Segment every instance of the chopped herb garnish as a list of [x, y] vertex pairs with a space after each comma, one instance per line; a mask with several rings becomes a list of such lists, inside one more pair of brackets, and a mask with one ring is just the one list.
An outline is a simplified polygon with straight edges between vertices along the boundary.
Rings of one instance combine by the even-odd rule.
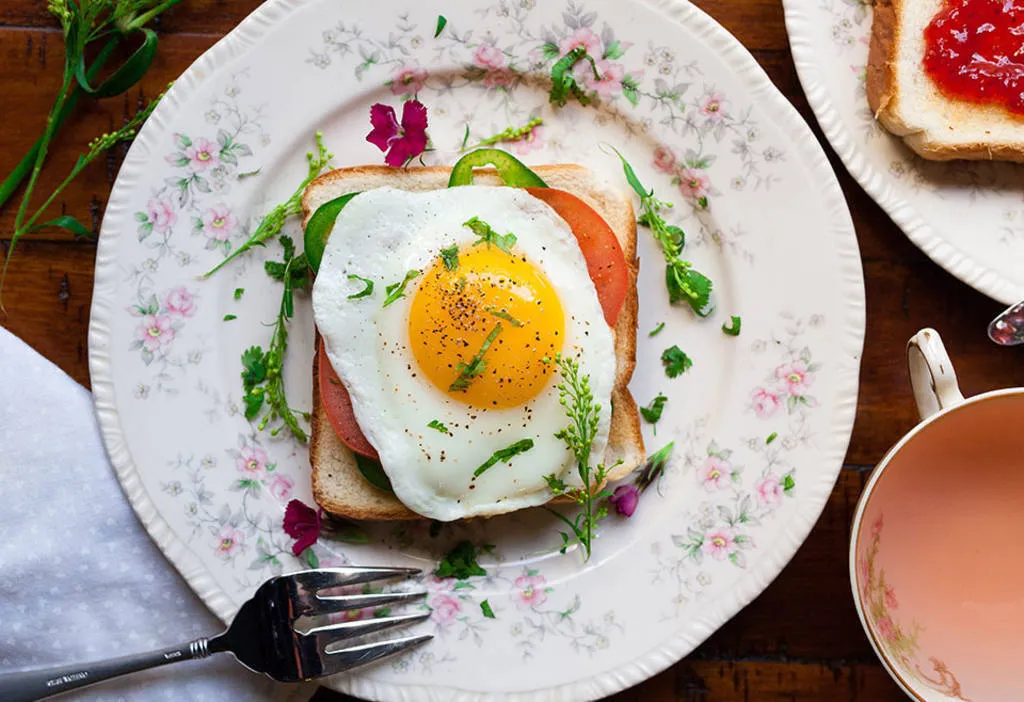
[[654, 337], [663, 330], [665, 326], [665, 322], [660, 322], [653, 330], [648, 333], [648, 337]]
[[488, 600], [484, 599], [481, 603], [480, 606], [482, 614], [485, 618], [496, 619], [495, 615]]
[[786, 474], [783, 479], [782, 484], [783, 489], [786, 494], [790, 493], [795, 486], [795, 481], [791, 474]]
[[440, 432], [444, 434], [450, 435], [451, 433], [445, 424], [435, 419], [429, 422], [427, 426]]
[[234, 300], [240, 300], [245, 292], [244, 288], [235, 288], [233, 295]]
[[223, 317], [223, 321], [231, 321], [237, 319], [237, 316], [233, 314], [227, 314]]
[[458, 245], [453, 245], [441, 250], [440, 253], [443, 263], [448, 271], [453, 271], [457, 270], [459, 266], [458, 251]]
[[386, 286], [386, 297], [382, 307], [386, 307], [404, 296], [406, 287], [408, 283], [419, 275], [419, 270], [409, 270], [406, 274], [402, 281], [395, 283]]
[[523, 323], [504, 310], [501, 310], [495, 307], [487, 307], [486, 311], [492, 315], [508, 322], [514, 327], [522, 327]]
[[463, 541], [456, 545], [442, 560], [433, 573], [440, 578], [453, 577], [459, 580], [464, 580], [474, 576], [486, 576], [486, 571], [476, 562], [476, 549], [470, 541]]
[[474, 245], [485, 243], [489, 249], [492, 244], [506, 253], [511, 253], [511, 248], [515, 245], [517, 238], [514, 234], [510, 233], [503, 235], [499, 234], [487, 223], [475, 216], [463, 224], [476, 234], [478, 238]]
[[526, 438], [518, 441], [505, 448], [495, 451], [491, 457], [477, 468], [474, 472], [474, 478], [481, 475], [490, 468], [500, 462], [508, 462], [515, 456], [525, 452], [533, 448], [534, 442], [531, 438]]
[[592, 445], [597, 433], [601, 406], [595, 403], [590, 387], [589, 376], [580, 376], [578, 361], [558, 354], [555, 360], [559, 367], [563, 380], [558, 386], [561, 404], [565, 407], [570, 423], [554, 435], [565, 442], [574, 455], [582, 487], [571, 488], [561, 479], [552, 474], [544, 477], [553, 494], [567, 496], [582, 507], [573, 520], [554, 510], [548, 510], [569, 527], [571, 533], [562, 532], [562, 553], [573, 543], [580, 543], [584, 550], [586, 560], [590, 558], [592, 542], [598, 521], [607, 515], [607, 507], [603, 501], [613, 493], [606, 489], [598, 491], [598, 487], [604, 482], [609, 470], [602, 463], [593, 468], [590, 463]]
[[[307, 413], [294, 411], [288, 403], [285, 391], [283, 366], [287, 340], [287, 324], [294, 314], [293, 290], [307, 288], [310, 282], [307, 262], [303, 254], [296, 255], [295, 247], [290, 237], [281, 235], [280, 240], [284, 250], [283, 262], [268, 261], [265, 265], [266, 273], [284, 285], [281, 301], [268, 349], [264, 352], [260, 346], [252, 346], [242, 354], [242, 373], [244, 412], [246, 418], [253, 421], [265, 405], [268, 410], [258, 425], [259, 430], [265, 429], [270, 422], [280, 420], [298, 440], [305, 441], [307, 437], [305, 431], [299, 426], [297, 414], [309, 419]], [[270, 431], [272, 436], [280, 432], [281, 426]]]
[[777, 432], [773, 432], [766, 438], [765, 443], [767, 445], [769, 445], [776, 440], [778, 434]]
[[[612, 148], [621, 161], [627, 181], [640, 199], [642, 213], [637, 223], [649, 228], [662, 248], [666, 263], [665, 277], [670, 303], [674, 304], [681, 301], [686, 301], [698, 316], [704, 317], [711, 313], [710, 296], [712, 288], [712, 281], [692, 267], [692, 263], [681, 258], [681, 254], [685, 244], [685, 233], [677, 226], [668, 224], [659, 212], [663, 209], [672, 208], [671, 203], [655, 199], [653, 191], [645, 188], [640, 182], [631, 166], [617, 149]], [[706, 198], [703, 198], [702, 206], [707, 207]]]
[[357, 299], [370, 296], [372, 295], [374, 288], [374, 282], [371, 280], [355, 274], [350, 274], [346, 277], [350, 280], [358, 280], [364, 283], [364, 289], [354, 294], [347, 296], [347, 299]]
[[434, 38], [437, 38], [441, 33], [445, 27], [448, 21], [446, 17], [442, 15], [438, 15], [437, 20]]
[[502, 330], [502, 326], [499, 322], [485, 339], [480, 349], [471, 360], [469, 364], [459, 362], [456, 367], [459, 372], [458, 376], [449, 387], [449, 392], [462, 391], [468, 389], [471, 379], [481, 374], [487, 365], [483, 357]]
[[641, 407], [640, 412], [644, 419], [653, 425], [659, 421], [668, 398], [660, 392], [651, 402], [647, 407]]
[[732, 336], [739, 336], [741, 329], [741, 316], [732, 316], [729, 325], [723, 324], [722, 327], [722, 331], [726, 334]]
[[692, 366], [692, 361], [678, 346], [674, 345], [664, 351], [661, 357], [667, 377], [674, 378], [682, 374]]

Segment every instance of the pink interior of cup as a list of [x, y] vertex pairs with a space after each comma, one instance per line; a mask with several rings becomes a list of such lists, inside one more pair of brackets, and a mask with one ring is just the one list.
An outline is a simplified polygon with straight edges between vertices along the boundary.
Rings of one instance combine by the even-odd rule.
[[871, 635], [900, 679], [923, 700], [960, 699], [978, 702], [1024, 699], [1024, 685], [1020, 680], [1024, 642], [1024, 393], [991, 396], [965, 404], [922, 428], [893, 456], [869, 498], [855, 540], [857, 590]]

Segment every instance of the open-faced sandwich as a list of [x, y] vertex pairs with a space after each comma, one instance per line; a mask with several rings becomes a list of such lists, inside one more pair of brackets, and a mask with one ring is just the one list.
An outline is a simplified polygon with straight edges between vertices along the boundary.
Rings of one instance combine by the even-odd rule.
[[[553, 165], [530, 170], [503, 151], [484, 149], [469, 154], [453, 167], [392, 168], [368, 166], [333, 170], [310, 183], [303, 200], [306, 257], [315, 276], [312, 298], [317, 334], [310, 457], [315, 500], [330, 514], [368, 520], [429, 518], [442, 521], [496, 515], [546, 503], [568, 489], [581, 486], [578, 449], [585, 448], [595, 462], [613, 467], [604, 479], [623, 478], [645, 460], [637, 407], [627, 387], [634, 369], [637, 315], [636, 221], [629, 198], [577, 165]], [[583, 416], [572, 414], [580, 405], [598, 409]], [[593, 395], [589, 403], [575, 403], [581, 393]]]

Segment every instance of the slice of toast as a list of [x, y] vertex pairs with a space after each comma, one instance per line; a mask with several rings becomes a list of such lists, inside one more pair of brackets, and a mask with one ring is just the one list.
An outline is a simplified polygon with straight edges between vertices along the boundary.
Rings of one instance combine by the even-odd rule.
[[[616, 377], [612, 393], [612, 410], [608, 444], [602, 462], [610, 466], [621, 460], [622, 464], [609, 474], [610, 481], [626, 476], [645, 460], [638, 408], [627, 386], [635, 367], [638, 302], [636, 288], [638, 265], [636, 254], [636, 222], [630, 198], [607, 186], [590, 170], [574, 165], [553, 165], [532, 168], [552, 187], [567, 191], [582, 199], [604, 218], [618, 238], [630, 270], [630, 287], [614, 330], [616, 362]], [[351, 451], [338, 437], [321, 406], [314, 361], [314, 396], [311, 423], [310, 453], [314, 500], [326, 511], [335, 515], [360, 520], [395, 520], [424, 518], [405, 507], [393, 494], [375, 488], [362, 477]], [[429, 167], [398, 170], [386, 167], [364, 166], [340, 169], [324, 174], [311, 183], [303, 197], [304, 225], [321, 204], [345, 194], [385, 186], [414, 191], [446, 189], [451, 168]], [[487, 169], [475, 172], [474, 184], [501, 186], [501, 181], [494, 172]]]
[[924, 158], [932, 160], [951, 160], [955, 159], [1024, 161], [1024, 120], [998, 105], [981, 104], [946, 97], [924, 71], [925, 29], [944, 4], [941, 0], [874, 0], [874, 14], [866, 77], [867, 98], [873, 114], [888, 131], [903, 138], [909, 147]]

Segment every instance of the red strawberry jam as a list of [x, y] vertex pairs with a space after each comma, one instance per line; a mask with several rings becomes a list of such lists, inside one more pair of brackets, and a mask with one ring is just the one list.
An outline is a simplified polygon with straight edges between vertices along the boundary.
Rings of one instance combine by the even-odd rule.
[[1024, 0], [947, 0], [943, 8], [932, 20], [925, 30], [925, 46], [924, 69], [945, 96], [974, 102], [1001, 105], [1011, 112], [1024, 116]]

